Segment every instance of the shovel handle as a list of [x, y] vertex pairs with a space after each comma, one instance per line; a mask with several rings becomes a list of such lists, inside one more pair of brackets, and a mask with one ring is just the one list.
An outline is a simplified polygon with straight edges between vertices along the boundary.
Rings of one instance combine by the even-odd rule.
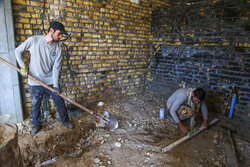
[[[86, 111], [93, 116], [99, 119], [100, 119], [100, 116], [87, 108], [76, 102], [72, 100], [66, 96], [60, 93], [58, 95], [64, 99], [68, 101], [81, 109], [84, 109], [82, 110]], [[40, 81], [34, 77], [28, 74], [28, 78], [29, 78], [33, 80], [47, 89], [53, 92], [56, 91], [56, 90], [51, 87]], [[0, 61], [1, 61], [12, 68], [19, 72], [20, 72], [20, 69], [15, 66], [7, 61], [1, 58], [0, 57]], [[104, 117], [103, 119], [105, 119]], [[107, 119], [106, 121], [108, 121]]]

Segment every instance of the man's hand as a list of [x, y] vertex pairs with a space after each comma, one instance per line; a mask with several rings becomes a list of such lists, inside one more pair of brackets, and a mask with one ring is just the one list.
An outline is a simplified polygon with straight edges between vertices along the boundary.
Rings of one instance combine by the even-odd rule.
[[203, 128], [204, 126], [207, 130], [208, 126], [208, 121], [206, 120], [204, 120], [202, 126]]
[[59, 95], [60, 93], [60, 92], [59, 88], [55, 87], [53, 87], [54, 91], [52, 91], [55, 95]]
[[20, 72], [22, 76], [27, 77], [28, 73], [28, 71], [26, 67], [27, 66], [21, 66], [21, 68]]
[[188, 132], [187, 127], [180, 122], [179, 121], [178, 125], [181, 130], [182, 130], [182, 132], [186, 134]]

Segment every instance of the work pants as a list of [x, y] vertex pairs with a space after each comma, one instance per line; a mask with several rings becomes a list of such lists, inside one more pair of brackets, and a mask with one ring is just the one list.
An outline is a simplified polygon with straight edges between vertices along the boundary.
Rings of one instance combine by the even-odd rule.
[[[32, 122], [34, 126], [38, 126], [41, 125], [41, 113], [40, 108], [42, 99], [45, 92], [45, 88], [41, 86], [30, 86], [31, 102], [32, 118]], [[65, 106], [64, 100], [62, 98], [51, 91], [47, 90], [48, 93], [52, 98], [55, 104], [60, 117], [63, 123], [68, 122], [69, 120], [69, 119], [66, 107]]]

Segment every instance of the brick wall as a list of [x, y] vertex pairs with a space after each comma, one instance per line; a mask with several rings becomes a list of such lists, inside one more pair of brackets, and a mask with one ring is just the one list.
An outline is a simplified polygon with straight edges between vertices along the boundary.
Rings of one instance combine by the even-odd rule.
[[[141, 0], [138, 5], [127, 0], [47, 0], [43, 1], [37, 0], [12, 0], [12, 4], [14, 17], [15, 33], [17, 46], [32, 35], [44, 34], [43, 27], [47, 32], [49, 21], [58, 20], [64, 24], [67, 31], [71, 34], [71, 38], [63, 42], [63, 48], [64, 52], [63, 65], [61, 73], [61, 89], [65, 95], [79, 102], [84, 101], [94, 101], [103, 99], [112, 96], [118, 96], [124, 94], [133, 94], [141, 90], [144, 86], [150, 54], [151, 54], [148, 43], [151, 33], [150, 26], [152, 11], [155, 7], [170, 5], [164, 1], [158, 0], [153, 3], [151, 1]], [[29, 114], [31, 105], [30, 100], [29, 87], [27, 84], [27, 78], [22, 81], [25, 100], [25, 113]], [[25, 55], [25, 62], [29, 61], [28, 51]]]
[[250, 30], [249, 9], [250, 5], [249, 1], [237, 0], [239, 1], [230, 0], [226, 1], [221, 0], [203, 1], [191, 3], [178, 2], [174, 5], [168, 8], [157, 9], [152, 12], [152, 16], [151, 29], [153, 33], [152, 42], [152, 47], [161, 46], [152, 59], [148, 82], [150, 89], [167, 98], [173, 91], [182, 86], [183, 81], [189, 87], [195, 87], [199, 86], [204, 88], [208, 93], [207, 101], [210, 108], [215, 111], [223, 112], [228, 111], [231, 103], [231, 94], [233, 89], [238, 90], [237, 98], [234, 117], [239, 120], [245, 122], [249, 122], [250, 118], [250, 46], [249, 42]]

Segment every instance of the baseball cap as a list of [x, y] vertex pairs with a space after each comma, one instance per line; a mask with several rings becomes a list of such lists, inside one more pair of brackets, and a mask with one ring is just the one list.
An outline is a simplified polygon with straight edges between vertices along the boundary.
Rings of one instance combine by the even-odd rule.
[[53, 21], [51, 22], [50, 23], [50, 28], [53, 28], [55, 30], [60, 30], [63, 34], [68, 35], [68, 34], [65, 30], [64, 26], [61, 22], [57, 21]]

